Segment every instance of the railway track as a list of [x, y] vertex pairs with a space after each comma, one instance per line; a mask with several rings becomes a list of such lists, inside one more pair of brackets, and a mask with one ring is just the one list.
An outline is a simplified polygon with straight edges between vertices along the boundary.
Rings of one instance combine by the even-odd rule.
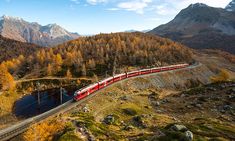
[[77, 102], [75, 102], [72, 100], [68, 101], [65, 103], [59, 106], [44, 113], [39, 115], [25, 120], [17, 124], [7, 128], [0, 131], [0, 141], [5, 141], [10, 139], [22, 133], [27, 130], [27, 128], [31, 125], [35, 123], [37, 123], [49, 117], [54, 115], [54, 116], [69, 110], [74, 107], [80, 104], [94, 96], [100, 91], [109, 87], [113, 85], [114, 84], [119, 83], [126, 80], [138, 77], [140, 77], [154, 75], [162, 73], [176, 71], [186, 69], [192, 69], [201, 65], [202, 64], [196, 63], [195, 64], [188, 66], [189, 67], [179, 69], [160, 72], [152, 74], [148, 74], [134, 77], [125, 79], [112, 84], [102, 89], [97, 91], [91, 95], [90, 95], [83, 99]]

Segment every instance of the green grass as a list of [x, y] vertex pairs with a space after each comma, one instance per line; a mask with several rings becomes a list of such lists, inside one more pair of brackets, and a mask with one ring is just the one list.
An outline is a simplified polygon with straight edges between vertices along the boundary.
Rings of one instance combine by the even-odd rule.
[[124, 108], [126, 109], [122, 109], [124, 113], [128, 115], [133, 116], [137, 114], [137, 111], [135, 109], [129, 108]]
[[196, 119], [195, 123], [187, 124], [187, 126], [192, 132], [200, 137], [204, 137], [202, 138], [208, 137], [214, 139], [220, 137], [231, 140], [231, 139], [235, 139], [235, 125], [233, 124], [229, 124], [225, 122], [219, 122], [216, 120], [210, 119], [206, 119], [202, 118], [200, 119]]
[[112, 140], [121, 139], [119, 138], [121, 137], [116, 134], [111, 130], [109, 130], [109, 125], [107, 125], [103, 123], [95, 122], [95, 120], [93, 116], [88, 113], [78, 112], [74, 113], [73, 114], [72, 112], [71, 117], [76, 117], [76, 121], [78, 125], [81, 124], [79, 125], [84, 125], [94, 136], [100, 138], [100, 139], [104, 139], [108, 138]]
[[67, 132], [60, 137], [58, 141], [84, 141], [76, 135], [73, 131], [69, 131], [71, 132]]

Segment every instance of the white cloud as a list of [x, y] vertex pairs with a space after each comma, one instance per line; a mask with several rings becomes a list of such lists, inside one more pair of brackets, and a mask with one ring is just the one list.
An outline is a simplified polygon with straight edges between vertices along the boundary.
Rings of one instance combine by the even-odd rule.
[[173, 16], [180, 12], [180, 10], [181, 10], [187, 7], [191, 4], [198, 3], [203, 3], [208, 5], [209, 6], [216, 7], [220, 7], [224, 8], [231, 0], [161, 0], [161, 2], [157, 3], [149, 8], [150, 11], [154, 11], [158, 14], [156, 15], [167, 16]]
[[213, 7], [219, 7], [223, 8], [232, 0], [164, 0], [164, 3], [169, 3], [176, 6], [175, 7], [175, 8], [180, 9], [186, 8], [188, 5], [196, 3], [203, 3]]
[[92, 5], [95, 5], [99, 3], [104, 3], [109, 1], [107, 0], [87, 0], [87, 4], [88, 3]]
[[123, 9], [129, 11], [133, 11], [139, 14], [143, 14], [144, 12], [144, 8], [148, 7], [149, 5], [152, 1], [153, 0], [131, 0], [133, 1], [123, 2], [118, 3], [117, 7], [120, 9]]
[[117, 8], [109, 8], [106, 10], [111, 11], [117, 11], [121, 9]]
[[169, 4], [165, 3], [165, 4], [155, 6], [153, 9], [157, 11], [155, 12], [159, 15], [165, 16], [168, 15], [174, 15], [178, 12], [177, 11], [173, 6], [172, 8]]

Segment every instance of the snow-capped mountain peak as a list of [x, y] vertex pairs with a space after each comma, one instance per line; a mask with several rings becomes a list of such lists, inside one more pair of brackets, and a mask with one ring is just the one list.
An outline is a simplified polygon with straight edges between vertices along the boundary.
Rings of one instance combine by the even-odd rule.
[[23, 18], [14, 17], [3, 15], [0, 19], [0, 35], [1, 35], [8, 38], [23, 42], [27, 42], [37, 44], [43, 46], [51, 46], [59, 44], [69, 40], [75, 39], [79, 37], [79, 35], [70, 32], [60, 26], [56, 24], [50, 24], [43, 26], [35, 22], [28, 22], [22, 19]]
[[69, 36], [70, 34], [70, 33], [58, 25], [56, 24], [49, 24], [47, 25], [42, 28], [42, 32], [44, 33], [48, 33], [52, 38], [55, 38], [65, 36]]
[[235, 11], [235, 0], [233, 0], [226, 6], [225, 10], [226, 8], [226, 10], [232, 12], [230, 11]]
[[191, 4], [190, 6], [191, 8], [200, 7], [207, 7], [209, 6], [203, 3], [194, 3], [196, 4]]
[[23, 21], [23, 19], [18, 17], [14, 17], [6, 15], [3, 15], [0, 19], [1, 20], [10, 20], [19, 21]]

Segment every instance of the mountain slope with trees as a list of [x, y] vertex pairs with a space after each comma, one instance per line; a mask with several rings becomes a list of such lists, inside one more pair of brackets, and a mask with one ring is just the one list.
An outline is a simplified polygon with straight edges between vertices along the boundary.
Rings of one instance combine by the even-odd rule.
[[140, 33], [116, 33], [114, 34], [102, 34], [90, 37], [82, 37], [76, 40], [70, 41], [53, 48], [48, 49], [46, 48], [36, 52], [37, 53], [27, 56], [20, 55], [17, 59], [4, 62], [4, 63], [8, 68], [11, 73], [20, 78], [30, 74], [34, 77], [51, 76], [65, 76], [69, 74], [70, 77], [88, 76], [92, 76], [95, 74], [101, 76], [105, 75], [105, 73], [110, 75], [122, 72], [129, 71], [131, 67], [137, 69], [142, 67], [142, 68], [172, 64], [188, 62], [187, 63], [193, 62], [191, 50], [178, 43], [174, 42], [173, 41], [152, 35]]
[[8, 60], [14, 58], [18, 57], [20, 55], [27, 56], [34, 53], [36, 51], [40, 49], [42, 47], [33, 44], [20, 42], [18, 41], [13, 40], [6, 38], [5, 38], [0, 35], [0, 62]]

